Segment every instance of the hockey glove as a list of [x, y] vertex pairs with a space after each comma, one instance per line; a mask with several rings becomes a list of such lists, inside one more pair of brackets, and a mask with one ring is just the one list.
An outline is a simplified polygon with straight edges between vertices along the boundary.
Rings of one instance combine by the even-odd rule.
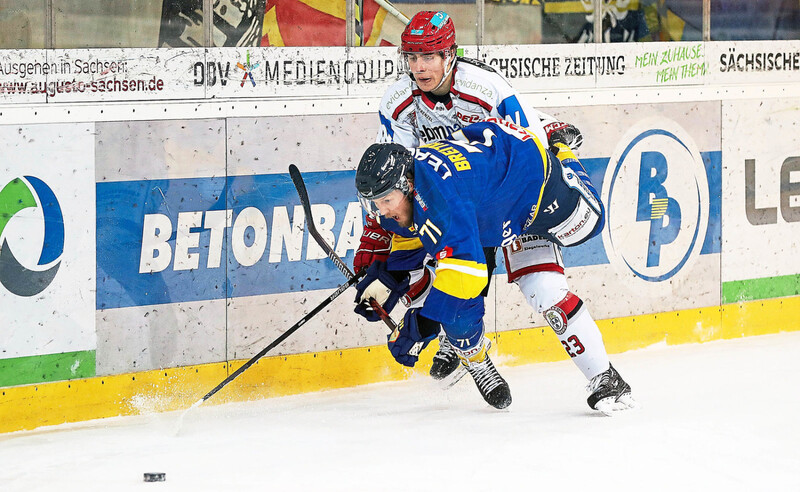
[[554, 154], [557, 153], [551, 149], [556, 143], [562, 143], [570, 147], [573, 151], [578, 149], [581, 146], [583, 139], [581, 132], [573, 125], [563, 122], [554, 122], [544, 126], [546, 132], [549, 146]]
[[357, 291], [355, 301], [357, 305], [354, 311], [369, 321], [379, 321], [380, 317], [370, 305], [369, 299], [375, 299], [384, 309], [389, 314], [409, 288], [409, 276], [404, 272], [391, 273], [387, 270], [386, 262], [376, 261], [370, 265], [365, 276], [356, 286]]
[[374, 261], [386, 261], [390, 252], [392, 234], [382, 228], [376, 220], [367, 214], [359, 247], [355, 254], [353, 265], [354, 273], [358, 273], [363, 269], [369, 267]]
[[401, 364], [409, 367], [413, 367], [417, 361], [420, 353], [436, 336], [439, 330], [440, 324], [424, 317], [419, 314], [419, 309], [415, 308], [406, 311], [404, 318], [398, 325], [393, 333], [389, 335], [387, 345], [393, 357]]

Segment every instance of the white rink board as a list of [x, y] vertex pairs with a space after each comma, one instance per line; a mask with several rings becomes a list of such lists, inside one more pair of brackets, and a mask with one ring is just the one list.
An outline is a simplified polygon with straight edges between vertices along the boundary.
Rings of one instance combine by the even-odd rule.
[[208, 48], [203, 61], [199, 56], [192, 67], [193, 85], [207, 87], [207, 98], [292, 97], [342, 97], [354, 92], [361, 96], [370, 96], [380, 97], [387, 86], [399, 77], [397, 48], [365, 48], [353, 50], [332, 47], [272, 48]]
[[800, 74], [800, 40], [792, 41], [779, 41], [717, 42], [706, 43], [706, 53], [710, 66], [708, 82], [714, 84], [755, 84], [761, 86], [772, 83], [796, 83]]
[[0, 103], [23, 103], [40, 102], [59, 103], [121, 101], [152, 101], [170, 99], [204, 98], [205, 94], [202, 86], [195, 87], [184, 73], [192, 58], [202, 54], [202, 50], [194, 49], [115, 49], [8, 50], [0, 50]]
[[[304, 172], [353, 172], [360, 153], [375, 137], [369, 130], [375, 119], [372, 114], [116, 122], [97, 123], [94, 147], [97, 160], [96, 181], [100, 183], [223, 179], [229, 177], [284, 175], [289, 163], [297, 163]], [[119, 279], [133, 286], [119, 289], [119, 295], [132, 297], [126, 307], [97, 310], [97, 374], [110, 374], [249, 357], [302, 317], [328, 289], [232, 297], [226, 305], [218, 300], [172, 301], [141, 305], [141, 293], [135, 290], [143, 279], [134, 272]], [[699, 257], [692, 251], [692, 261], [684, 264], [679, 274], [663, 282], [636, 283], [618, 258], [609, 257], [610, 262], [567, 268], [571, 288], [584, 298], [598, 319], [713, 305], [719, 302], [719, 263], [715, 254]], [[553, 115], [578, 125], [587, 137], [579, 155], [585, 159], [607, 159], [619, 154], [637, 134], [656, 128], [666, 128], [679, 135], [686, 145], [704, 152], [719, 151], [719, 102], [554, 108]], [[300, 353], [383, 344], [385, 334], [382, 325], [367, 323], [352, 313], [352, 292], [348, 293], [274, 353]], [[493, 278], [498, 296], [488, 298], [486, 325], [488, 331], [503, 331], [541, 325], [541, 319], [521, 298], [514, 285], [507, 285], [505, 273]], [[274, 260], [267, 254], [251, 273], [241, 274], [240, 283], [264, 283], [263, 272], [286, 260], [285, 251]], [[125, 200], [162, 200], [153, 184], [123, 198], [116, 206], [125, 206]], [[225, 284], [225, 270], [218, 268], [194, 283], [210, 282], [206, 289]], [[344, 189], [336, 197], [311, 199], [320, 206], [335, 205], [351, 193]], [[203, 211], [203, 205], [182, 202], [180, 212]], [[176, 284], [166, 283], [147, 287], [176, 294]], [[124, 255], [139, 254], [134, 243], [127, 237]], [[669, 149], [656, 142], [648, 149], [671, 155]], [[297, 253], [313, 258], [305, 243]], [[210, 254], [201, 248], [201, 268]], [[172, 263], [163, 274], [179, 274]], [[319, 273], [296, 271], [293, 275], [303, 277]], [[268, 222], [273, 220], [271, 209], [263, 210]], [[674, 175], [681, 176], [680, 161], [668, 164], [679, 166]], [[402, 317], [402, 309], [396, 310], [395, 319]], [[169, 214], [174, 226], [176, 210]], [[600, 248], [601, 237], [593, 239]]]
[[227, 120], [227, 144], [229, 151], [227, 158], [228, 175], [236, 175], [287, 173], [289, 164], [293, 163], [304, 172], [355, 170], [362, 153], [375, 140], [379, 123], [377, 114], [346, 114], [341, 115], [278, 116], [265, 118], [232, 118]]
[[225, 163], [225, 122], [221, 119], [199, 119], [195, 120], [131, 121], [98, 122], [97, 127], [96, 151], [97, 163], [96, 182], [156, 179], [171, 179], [224, 176], [226, 172]]
[[[306, 173], [352, 173], [364, 148], [373, 141], [379, 123], [374, 111], [384, 89], [397, 77], [395, 48], [290, 48], [217, 49], [0, 51], [0, 84], [35, 81], [91, 84], [115, 78], [165, 81], [164, 89], [153, 92], [107, 91], [0, 94], [5, 120], [0, 132], [8, 142], [14, 141], [18, 127], [7, 124], [19, 115], [36, 121], [27, 152], [52, 153], [54, 162], [81, 163], [75, 176], [65, 180], [72, 201], [79, 196], [82, 244], [94, 244], [94, 185], [153, 180], [201, 180], [269, 176], [278, 187], [289, 163], [296, 163]], [[567, 268], [569, 284], [599, 319], [720, 305], [720, 282], [798, 273], [798, 262], [784, 252], [797, 250], [798, 226], [781, 212], [780, 167], [800, 149], [797, 132], [800, 85], [794, 62], [799, 42], [749, 42], [606, 45], [466, 46], [464, 52], [503, 71], [527, 99], [539, 100], [556, 92], [583, 97], [581, 105], [553, 104], [541, 109], [582, 129], [586, 139], [577, 156], [589, 160], [608, 159], [611, 169], [631, 147], [637, 158], [619, 168], [623, 176], [631, 167], [627, 201], [611, 199], [609, 215], [632, 204], [637, 164], [642, 151], [657, 151], [667, 156], [673, 177], [698, 175], [695, 154], [722, 153], [723, 226], [728, 239], [721, 253], [700, 254], [686, 242], [676, 241], [685, 251], [662, 250], [662, 258], [686, 256], [676, 274], [660, 282], [643, 283], [624, 266], [625, 254], [608, 254], [608, 261]], [[19, 329], [11, 338], [19, 356], [49, 353], [50, 346], [62, 351], [97, 349], [98, 375], [249, 357], [298, 320], [330, 290], [305, 284], [300, 291], [235, 296], [231, 298], [95, 309], [95, 251], [83, 249], [68, 282], [81, 284], [82, 298], [56, 307], [81, 322], [70, 331], [53, 331], [45, 341]], [[277, 350], [276, 355], [384, 344], [384, 326], [365, 322], [352, 313], [354, 291], [349, 291]], [[502, 331], [544, 324], [501, 273], [487, 302], [487, 331]], [[751, 158], [757, 160], [755, 209], [777, 208], [776, 223], [752, 226], [745, 211], [744, 161]], [[764, 86], [763, 81], [786, 85], [793, 96], [782, 102], [765, 86], [765, 100], [723, 101], [725, 85]], [[785, 53], [789, 61], [780, 69], [751, 70], [730, 67], [731, 53]], [[668, 130], [692, 152], [686, 167], [672, 144], [654, 140], [646, 150], [631, 145], [638, 136], [653, 129]], [[21, 63], [53, 64], [46, 74], [19, 74]], [[28, 175], [43, 162], [42, 156], [12, 163]], [[679, 191], [683, 183], [675, 182], [673, 198], [687, 204], [691, 198]], [[253, 270], [260, 274], [275, 266], [267, 258]], [[340, 195], [319, 206], [341, 203], [348, 190], [343, 185]], [[188, 204], [180, 213], [208, 212], [199, 205]], [[20, 313], [28, 321], [45, 303]], [[786, 180], [790, 189], [800, 178], [793, 170]], [[800, 206], [789, 190], [788, 209]], [[242, 276], [243, 283], [256, 283], [261, 276]], [[221, 280], [232, 273], [220, 267], [215, 272]], [[253, 78], [237, 66], [248, 62]], [[304, 260], [310, 259], [308, 243], [302, 244]], [[53, 116], [70, 124], [49, 125]], [[288, 199], [276, 206], [294, 210]], [[642, 251], [632, 248], [635, 259], [642, 261]], [[273, 220], [272, 210], [264, 210], [264, 218]], [[541, 72], [545, 58], [551, 71]], [[600, 173], [606, 182], [614, 176]]]
[[[727, 211], [723, 225], [722, 261], [723, 265], [723, 281], [743, 280], [796, 274], [800, 273], [800, 258], [796, 253], [800, 248], [800, 114], [800, 99], [783, 100], [752, 100], [723, 102], [723, 163], [724, 167], [723, 208]], [[746, 174], [747, 160], [752, 162], [752, 174]]]
[[[24, 209], [13, 215], [2, 232], [0, 243], [6, 245], [19, 263], [30, 272], [3, 280], [24, 283], [32, 279], [34, 274], [52, 268], [56, 269], [51, 282], [40, 292], [33, 295], [16, 295], [0, 284], [0, 301], [4, 330], [2, 338], [2, 358], [9, 358], [88, 350], [94, 350], [96, 343], [94, 318], [95, 306], [95, 234], [94, 123], [63, 125], [0, 126], [0, 146], [3, 150], [3, 159], [0, 165], [0, 191], [15, 178], [38, 179], [53, 192], [63, 223], [63, 251], [52, 261], [39, 266], [43, 251], [47, 250], [42, 201], [46, 196], [35, 192], [37, 206]], [[48, 242], [57, 244], [59, 237]]]
[[[122, 49], [0, 50], [0, 103], [9, 104], [185, 100], [243, 100], [281, 97], [339, 98], [343, 97], [380, 98], [387, 87], [401, 75], [397, 51], [395, 47], [302, 47], [254, 47], [250, 48], [136, 48]], [[592, 89], [690, 87], [743, 84], [793, 83], [800, 72], [800, 41], [702, 42], [489, 46], [463, 46], [464, 54], [493, 66], [522, 93], [578, 91]]]
[[225, 301], [182, 302], [153, 306], [135, 306], [116, 309], [97, 310], [97, 324], [96, 375], [102, 376], [173, 367], [218, 362], [224, 360], [227, 334]]
[[[703, 84], [709, 68], [705, 55], [703, 43], [676, 42], [672, 43], [623, 43], [611, 45], [603, 44], [548, 45], [508, 46], [483, 46], [478, 49], [478, 59], [498, 70], [503, 75], [521, 92], [542, 92], [598, 88], [678, 86]], [[468, 56], [474, 56], [471, 50], [464, 50]]]
[[[632, 141], [649, 132], [668, 131], [677, 136], [680, 142], [700, 153], [718, 152], [720, 148], [719, 102], [651, 104], [563, 108], [553, 112], [566, 121], [575, 122], [586, 136], [578, 154], [581, 159], [610, 158], [601, 187], [596, 183], [606, 205], [609, 222], [628, 236], [640, 238], [627, 249], [614, 255], [607, 225], [601, 237], [609, 263], [567, 269], [570, 286], [577, 292], [584, 292], [588, 303], [597, 305], [596, 316], [606, 318], [714, 305], [719, 303], [719, 254], [700, 255], [696, 244], [690, 252], [688, 243], [679, 246], [678, 240], [662, 248], [662, 264], [676, 267], [687, 253], [688, 259], [672, 277], [657, 281], [644, 281], [641, 275], [635, 276], [626, 263], [642, 264], [646, 255], [646, 240], [636, 231], [637, 223], [628, 213], [635, 205], [641, 151], [658, 152], [665, 156], [670, 179], [694, 175], [702, 182], [706, 179], [697, 163], [691, 164], [673, 140], [662, 138], [647, 137], [634, 146]], [[668, 193], [682, 208], [691, 203], [698, 205], [692, 195], [684, 193], [682, 182], [664, 181]], [[700, 223], [689, 222], [689, 216], [684, 219], [685, 226], [694, 225], [705, 235], [709, 217], [709, 198], [707, 189], [700, 203], [705, 219]], [[631, 184], [609, 197], [609, 187], [616, 164], [620, 166], [616, 177], [615, 190], [625, 178]], [[640, 267], [638, 271], [652, 277], [663, 276], [665, 267], [655, 268]], [[625, 162], [618, 161], [627, 148]]]
[[11, 103], [25, 104], [30, 103], [45, 103], [47, 99], [46, 86], [48, 78], [58, 77], [66, 69], [57, 63], [48, 63], [47, 51], [41, 50], [27, 49], [29, 50], [0, 50], [0, 103], [6, 104]]

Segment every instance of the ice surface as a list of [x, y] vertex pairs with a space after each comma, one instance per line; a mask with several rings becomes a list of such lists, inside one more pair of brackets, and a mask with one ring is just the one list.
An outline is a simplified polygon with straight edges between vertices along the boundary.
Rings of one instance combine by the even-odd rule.
[[[611, 356], [615, 366], [632, 387], [641, 409], [608, 418], [586, 406], [583, 375], [568, 361], [499, 369], [509, 382], [514, 400], [508, 411], [496, 411], [484, 403], [469, 377], [443, 392], [428, 378], [246, 403], [200, 406], [187, 413], [178, 434], [174, 433], [181, 411], [93, 421], [0, 435], [0, 491], [234, 491], [511, 491], [515, 490], [566, 491], [709, 491], [800, 490], [800, 394], [797, 390], [800, 331], [697, 345], [662, 346]], [[166, 483], [144, 483], [144, 472], [166, 472]]]

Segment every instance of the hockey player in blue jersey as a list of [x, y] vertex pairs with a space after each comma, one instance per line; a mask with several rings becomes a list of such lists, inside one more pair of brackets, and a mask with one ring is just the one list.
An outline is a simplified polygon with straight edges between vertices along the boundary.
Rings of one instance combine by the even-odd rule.
[[[388, 343], [392, 355], [402, 364], [414, 366], [422, 349], [435, 337], [439, 323], [488, 404], [505, 409], [511, 402], [510, 389], [489, 358], [483, 323], [484, 307], [481, 293], [488, 281], [484, 247], [513, 248], [520, 237], [533, 234], [562, 247], [578, 245], [601, 232], [604, 221], [604, 210], [598, 194], [570, 147], [557, 143], [555, 156], [532, 133], [504, 120], [491, 118], [456, 131], [452, 139], [432, 142], [410, 151], [399, 144], [373, 144], [363, 155], [356, 173], [356, 186], [362, 206], [369, 212], [381, 218], [381, 225], [437, 259], [432, 285], [422, 307], [409, 309]], [[590, 382], [589, 407], [608, 413], [636, 406], [628, 386], [609, 362], [598, 327], [579, 298], [568, 290], [563, 274], [543, 271], [531, 275], [547, 294], [538, 300], [538, 308]], [[394, 284], [387, 271], [381, 283], [400, 293], [408, 286]]]
[[[456, 31], [453, 19], [443, 11], [419, 11], [412, 17], [402, 33], [400, 46], [401, 62], [408, 69], [386, 91], [378, 108], [379, 126], [376, 143], [397, 143], [411, 149], [432, 141], [449, 137], [451, 133], [469, 124], [491, 117], [501, 118], [517, 123], [551, 145], [557, 142], [565, 143], [575, 150], [581, 145], [582, 135], [574, 125], [559, 121], [529, 105], [504, 77], [494, 69], [476, 60], [457, 55]], [[503, 251], [509, 281], [517, 284], [528, 299], [537, 293], [526, 275], [535, 270], [563, 270], [559, 250], [544, 242], [525, 237], [520, 239], [521, 248], [512, 252]], [[357, 272], [378, 262], [386, 262], [390, 256], [396, 273], [398, 256], [409, 255], [407, 242], [383, 229], [373, 218], [367, 214], [361, 240], [353, 261], [353, 270]], [[452, 384], [465, 374], [446, 337], [439, 338], [439, 348], [432, 361], [430, 375], [445, 386]], [[411, 267], [408, 272], [409, 292], [404, 298], [413, 306], [421, 304], [429, 285], [429, 276], [423, 268]], [[490, 279], [495, 266], [495, 248], [488, 248], [485, 253]], [[376, 319], [369, 314], [366, 319]]]

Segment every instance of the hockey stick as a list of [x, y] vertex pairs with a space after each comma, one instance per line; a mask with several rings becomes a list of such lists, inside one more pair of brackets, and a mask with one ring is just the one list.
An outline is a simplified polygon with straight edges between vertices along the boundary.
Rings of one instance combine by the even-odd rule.
[[411, 20], [401, 12], [391, 3], [387, 0], [376, 0], [377, 4], [384, 9], [393, 16], [402, 22], [407, 25]]
[[[313, 220], [309, 196], [303, 179], [299, 170], [294, 164], [290, 164], [289, 169], [290, 176], [298, 193], [306, 216], [309, 232], [318, 244], [338, 268], [346, 277], [351, 278], [353, 273], [329, 245], [317, 230]], [[370, 298], [370, 304], [393, 333], [397, 330], [397, 326], [378, 302]], [[450, 376], [442, 380], [442, 388], [447, 389], [456, 384], [467, 372], [463, 365], [456, 370]], [[417, 342], [412, 350], [420, 351], [422, 347], [422, 342]], [[358, 273], [362, 274], [364, 270]]]
[[331, 294], [316, 307], [272, 342], [226, 378], [220, 383], [190, 407], [181, 415], [177, 428], [179, 430], [183, 418], [188, 411], [200, 405], [219, 391], [225, 386], [254, 364], [268, 352], [274, 348], [291, 335], [322, 310], [352, 285], [356, 284], [367, 272], [363, 271], [356, 275], [350, 277], [347, 282], [341, 285]]
[[[308, 193], [300, 171], [294, 164], [290, 164], [289, 169], [290, 176], [298, 193], [301, 203], [305, 213], [307, 226], [309, 233], [342, 273], [349, 279], [355, 275], [341, 259], [320, 234], [314, 223]], [[371, 306], [391, 331], [395, 331], [397, 327], [394, 322], [379, 303], [373, 299], [370, 299]]]

